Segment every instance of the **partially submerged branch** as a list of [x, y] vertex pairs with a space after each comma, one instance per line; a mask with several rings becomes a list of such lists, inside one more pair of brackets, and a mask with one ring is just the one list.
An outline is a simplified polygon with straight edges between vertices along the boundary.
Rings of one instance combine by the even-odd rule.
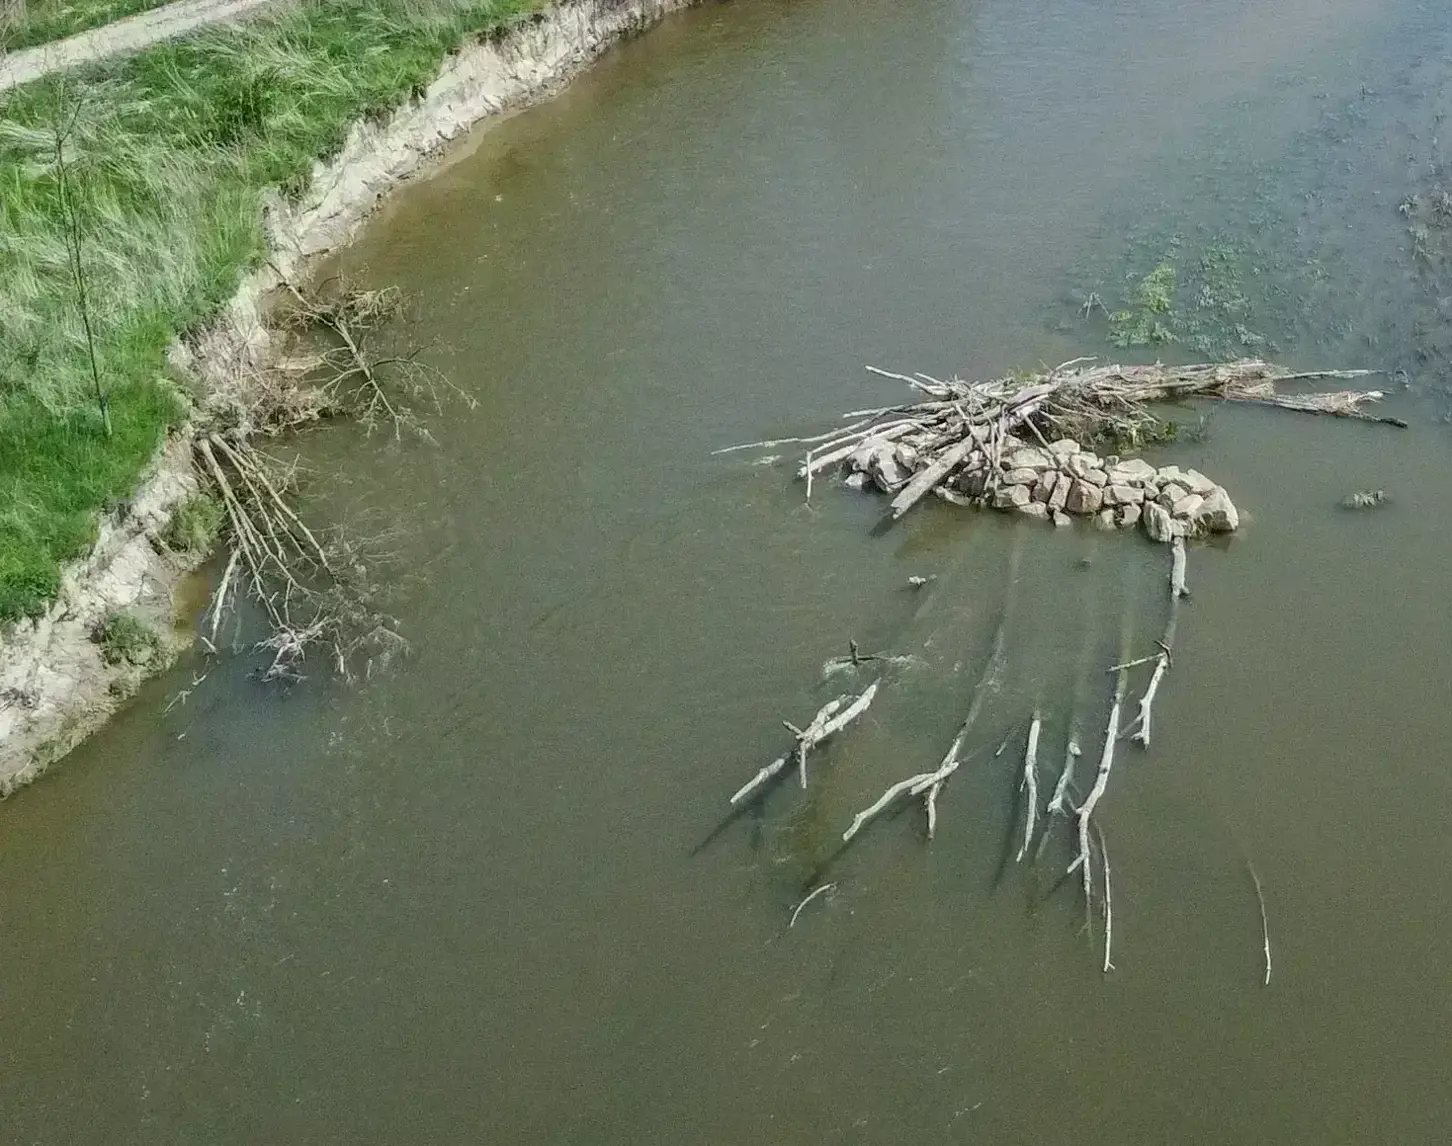
[[804, 730], [783, 722], [796, 738], [796, 744], [791, 752], [772, 761], [732, 795], [730, 804], [739, 804], [784, 770], [792, 760], [797, 762], [802, 787], [806, 788], [806, 761], [808, 753], [861, 716], [872, 703], [882, 682], [880, 678], [872, 682], [860, 695], [843, 694], [822, 706]]
[[1024, 763], [1022, 785], [1025, 795], [1025, 822], [1023, 839], [1015, 861], [1021, 863], [1032, 841], [1037, 812], [1038, 798], [1037, 773], [1037, 752], [1042, 720], [1039, 712], [1035, 710], [1029, 731]]

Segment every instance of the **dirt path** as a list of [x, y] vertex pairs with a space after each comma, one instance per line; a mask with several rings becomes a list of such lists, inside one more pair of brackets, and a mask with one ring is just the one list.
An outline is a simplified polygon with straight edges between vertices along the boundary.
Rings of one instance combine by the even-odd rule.
[[176, 3], [134, 15], [66, 39], [9, 54], [0, 60], [0, 92], [60, 70], [113, 56], [137, 51], [160, 41], [181, 35], [204, 26], [235, 21], [275, 0], [180, 0]]

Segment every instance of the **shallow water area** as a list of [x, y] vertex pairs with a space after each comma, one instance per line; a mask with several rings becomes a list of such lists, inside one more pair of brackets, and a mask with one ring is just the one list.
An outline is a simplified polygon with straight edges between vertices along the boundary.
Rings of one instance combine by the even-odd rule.
[[[1198, 4], [736, 0], [687, 12], [615, 51], [556, 100], [478, 134], [431, 179], [401, 192], [336, 270], [409, 293], [429, 359], [479, 401], [426, 417], [437, 445], [337, 428], [302, 439], [313, 511], [380, 531], [403, 560], [391, 603], [414, 650], [406, 662], [349, 687], [316, 676], [282, 695], [249, 683], [244, 661], [183, 664], [43, 781], [0, 808], [0, 1139], [18, 1142], [812, 1142], [1443, 1141], [1452, 1098], [1442, 1065], [1452, 1005], [1442, 987], [1452, 933], [1437, 879], [1449, 864], [1446, 651], [1448, 437], [1425, 289], [1395, 207], [1434, 167], [1452, 14], [1409, 2], [1208, 0]], [[1152, 453], [1223, 481], [1246, 519], [1228, 544], [1197, 545], [1149, 752], [1121, 743], [1101, 813], [1114, 871], [1114, 972], [1102, 974], [1102, 920], [1087, 931], [1062, 823], [1036, 863], [1013, 863], [1022, 823], [1017, 784], [1028, 715], [1045, 711], [1042, 787], [1051, 786], [1075, 712], [1092, 775], [1121, 646], [1146, 653], [1166, 623], [1168, 554], [1139, 537], [1054, 529], [934, 503], [881, 532], [882, 500], [818, 481], [809, 506], [787, 470], [719, 446], [829, 427], [842, 411], [901, 397], [862, 365], [983, 377], [1085, 354], [1188, 354], [1182, 346], [1115, 351], [1075, 290], [1120, 291], [1168, 234], [1228, 236], [1243, 254], [1252, 325], [1292, 367], [1386, 367], [1405, 430], [1243, 407], [1197, 406], [1182, 419], [1202, 435]], [[849, 641], [901, 656], [868, 716], [756, 809], [725, 824], [728, 795], [787, 745], [782, 730], [869, 673], [822, 678]], [[928, 846], [917, 807], [877, 823], [839, 856], [840, 833], [889, 783], [939, 763], [1007, 611], [1006, 658]], [[1274, 974], [1266, 987], [1252, 863], [1264, 886]], [[1339, 502], [1358, 488], [1386, 488], [1388, 505], [1356, 514]], [[837, 885], [788, 925], [795, 904], [822, 878]]]

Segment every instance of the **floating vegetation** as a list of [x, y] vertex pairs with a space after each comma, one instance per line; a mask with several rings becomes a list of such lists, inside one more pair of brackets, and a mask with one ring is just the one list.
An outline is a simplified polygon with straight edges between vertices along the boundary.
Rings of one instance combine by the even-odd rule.
[[1165, 242], [1158, 260], [1146, 270], [1138, 267], [1127, 272], [1121, 290], [1109, 294], [1122, 304], [1110, 311], [1099, 289], [1089, 290], [1079, 308], [1081, 318], [1093, 320], [1096, 309], [1102, 314], [1108, 343], [1122, 349], [1179, 345], [1212, 359], [1240, 357], [1245, 351], [1272, 348], [1271, 340], [1251, 323], [1254, 309], [1245, 281], [1257, 271], [1246, 254], [1228, 241], [1218, 240], [1192, 251], [1178, 235]]

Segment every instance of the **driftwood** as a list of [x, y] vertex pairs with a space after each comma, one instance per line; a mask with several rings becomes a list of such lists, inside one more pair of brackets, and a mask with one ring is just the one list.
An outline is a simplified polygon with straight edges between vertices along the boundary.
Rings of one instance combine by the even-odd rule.
[[1155, 668], [1148, 685], [1139, 702], [1137, 715], [1126, 729], [1126, 734], [1133, 733], [1132, 739], [1147, 749], [1151, 740], [1153, 704], [1162, 680], [1173, 664], [1172, 651], [1177, 627], [1179, 602], [1184, 593], [1183, 580], [1183, 549], [1181, 540], [1176, 538], [1176, 546], [1173, 552], [1174, 563], [1170, 580], [1170, 603], [1169, 616], [1163, 638], [1157, 642], [1160, 651], [1148, 660], [1154, 660]]
[[1113, 920], [1112, 907], [1112, 887], [1110, 861], [1106, 843], [1102, 830], [1096, 825], [1096, 833], [1098, 840], [1102, 865], [1103, 890], [1104, 940], [1104, 952], [1102, 971], [1106, 974], [1115, 969], [1112, 959]]
[[937, 769], [911, 776], [890, 786], [875, 802], [855, 815], [842, 837], [845, 846], [871, 821], [904, 794], [924, 797], [928, 839], [934, 839], [937, 819], [937, 799], [944, 784], [963, 762], [962, 751], [968, 736], [979, 715], [987, 693], [1001, 668], [1005, 653], [1007, 630], [1016, 599], [1016, 587], [1022, 551], [1021, 539], [1016, 539], [1011, 554], [1003, 608], [987, 663], [975, 686], [967, 715]]
[[1378, 390], [1349, 390], [1303, 394], [1282, 392], [1286, 385], [1322, 380], [1354, 380], [1376, 373], [1372, 371], [1321, 371], [1292, 373], [1258, 360], [1184, 366], [1096, 364], [1091, 360], [1077, 359], [1039, 374], [976, 382], [903, 375], [869, 366], [873, 373], [908, 383], [921, 397], [916, 402], [849, 412], [850, 425], [834, 433], [753, 444], [767, 448], [795, 441], [812, 446], [797, 471], [806, 481], [859, 453], [892, 446], [911, 471], [892, 492], [891, 519], [900, 519], [934, 490], [956, 499], [964, 496], [950, 486], [955, 474], [975, 459], [988, 462], [983, 489], [975, 496], [989, 498], [997, 485], [999, 460], [1021, 440], [1012, 436], [1022, 429], [1041, 443], [1053, 437], [1106, 438], [1132, 446], [1156, 437], [1163, 424], [1150, 407], [1153, 403], [1199, 397], [1244, 402], [1403, 426], [1403, 421], [1371, 413], [1365, 408], [1385, 396]]
[[1091, 844], [1091, 828], [1092, 816], [1107, 787], [1113, 765], [1114, 747], [1119, 735], [1120, 716], [1127, 686], [1127, 670], [1120, 670], [1105, 733], [1104, 745], [1094, 783], [1077, 813], [1079, 848], [1078, 854], [1068, 870], [1072, 873], [1076, 869], [1080, 869], [1087, 911], [1092, 903], [1093, 883]]
[[1268, 986], [1270, 982], [1272, 969], [1270, 944], [1266, 904], [1261, 880], [1252, 862], [1247, 856], [1246, 864], [1253, 881], [1259, 906], [1263, 937], [1264, 971], [1263, 984]]
[[1175, 537], [1172, 543], [1172, 569], [1170, 577], [1171, 592], [1174, 597], [1180, 598], [1190, 596], [1186, 583], [1186, 556], [1184, 539], [1180, 537]]
[[1042, 720], [1039, 712], [1035, 711], [1029, 730], [1024, 762], [1022, 786], [1025, 793], [1025, 823], [1023, 839], [1015, 862], [1022, 862], [1032, 840], [1037, 812], [1038, 797], [1037, 774], [1037, 752]]
[[796, 736], [796, 744], [791, 752], [779, 757], [763, 768], [731, 797], [729, 802], [733, 805], [740, 803], [780, 773], [793, 761], [797, 763], [801, 785], [806, 788], [806, 765], [807, 753], [841, 730], [864, 713], [874, 700], [881, 683], [881, 678], [871, 683], [860, 695], [843, 694], [822, 706], [805, 729], [800, 729], [786, 721], [782, 723]]
[[816, 888], [798, 903], [792, 913], [789, 923], [789, 928], [794, 926], [803, 909], [816, 898], [836, 888], [836, 883], [826, 883]]

